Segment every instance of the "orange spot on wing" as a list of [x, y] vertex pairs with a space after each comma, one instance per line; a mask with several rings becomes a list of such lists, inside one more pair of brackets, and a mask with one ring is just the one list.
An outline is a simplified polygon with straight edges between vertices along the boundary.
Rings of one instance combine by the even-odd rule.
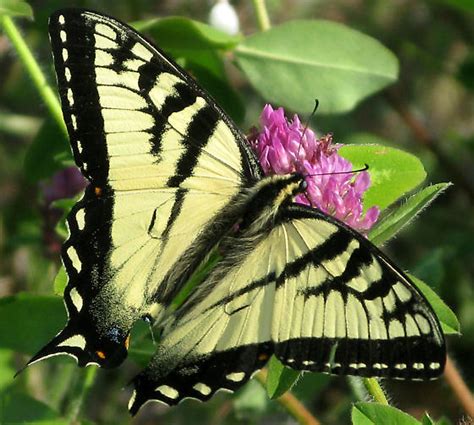
[[102, 359], [102, 360], [106, 358], [106, 356], [104, 352], [100, 351], [96, 351], [97, 356], [101, 359]]
[[99, 197], [102, 195], [102, 188], [98, 187], [95, 187], [94, 190], [96, 196]]
[[269, 355], [265, 353], [261, 353], [260, 355], [259, 353], [258, 360], [263, 361], [267, 360], [269, 357]]
[[126, 339], [124, 343], [125, 348], [128, 350], [130, 343], [130, 334], [129, 334]]

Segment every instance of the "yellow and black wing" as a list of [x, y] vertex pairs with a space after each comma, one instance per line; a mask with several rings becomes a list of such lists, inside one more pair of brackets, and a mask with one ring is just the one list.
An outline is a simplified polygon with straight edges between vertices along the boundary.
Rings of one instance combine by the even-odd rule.
[[69, 316], [66, 328], [35, 356], [30, 363], [55, 354], [69, 354], [77, 358], [81, 366], [94, 361], [104, 366], [114, 366], [121, 362], [126, 354], [127, 337], [133, 323], [142, 317], [156, 318], [169, 304], [189, 276], [219, 238], [238, 219], [238, 200], [243, 190], [261, 177], [259, 167], [239, 131], [210, 97], [181, 69], [130, 27], [104, 15], [77, 9], [64, 9], [50, 17], [49, 29], [63, 112], [76, 164], [90, 183], [81, 201], [76, 204], [67, 218], [70, 235], [63, 247], [62, 256], [69, 279], [65, 294], [65, 301]]
[[293, 369], [361, 376], [375, 376], [402, 379], [432, 379], [442, 374], [446, 356], [444, 339], [439, 322], [429, 304], [410, 279], [365, 238], [343, 224], [312, 208], [293, 204], [282, 210], [273, 226], [259, 235], [249, 247], [245, 232], [237, 237], [224, 240], [220, 249], [224, 257], [208, 278], [191, 296], [165, 328], [157, 352], [146, 369], [134, 379], [135, 390], [129, 406], [133, 415], [147, 400], [156, 400], [172, 405], [188, 397], [206, 401], [219, 389], [235, 390], [249, 380], [254, 372], [262, 367], [273, 353], [283, 363]]

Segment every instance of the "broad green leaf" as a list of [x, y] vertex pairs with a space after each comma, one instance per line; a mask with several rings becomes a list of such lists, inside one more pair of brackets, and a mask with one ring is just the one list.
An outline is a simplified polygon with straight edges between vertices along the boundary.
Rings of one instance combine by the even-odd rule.
[[64, 168], [68, 164], [72, 164], [72, 154], [69, 146], [69, 142], [56, 123], [51, 119], [47, 119], [44, 123], [27, 152], [25, 157], [24, 166], [25, 175], [30, 182], [35, 182], [39, 180], [51, 177], [57, 171]]
[[53, 283], [54, 293], [57, 295], [62, 296], [66, 287], [68, 278], [65, 270], [64, 266], [61, 266], [58, 271]]
[[421, 190], [411, 197], [401, 206], [384, 218], [373, 227], [369, 233], [368, 238], [376, 245], [380, 245], [392, 237], [402, 228], [412, 220], [425, 208], [445, 190], [452, 184], [449, 183], [442, 183], [430, 186], [429, 186]]
[[236, 415], [241, 421], [245, 419], [248, 420], [244, 423], [249, 423], [250, 419], [254, 423], [256, 417], [266, 411], [269, 404], [269, 401], [264, 389], [255, 379], [254, 379], [249, 382], [236, 393], [234, 397], [233, 405]]
[[243, 40], [236, 48], [234, 53], [238, 64], [253, 86], [265, 100], [271, 102], [276, 106], [282, 105], [299, 113], [308, 113], [313, 109], [315, 97], [320, 101], [320, 113], [340, 113], [349, 111], [365, 98], [397, 80], [398, 74], [398, 60], [392, 53], [375, 39], [338, 23], [319, 20], [300, 20], [288, 22], [264, 32], [258, 33]]
[[166, 18], [149, 20], [136, 22], [131, 25], [140, 32], [147, 32], [156, 42], [159, 47], [164, 50], [180, 49], [199, 50], [231, 49], [241, 41], [241, 36], [233, 36], [219, 30], [206, 24], [197, 21], [182, 17], [168, 17]]
[[364, 208], [367, 209], [374, 205], [379, 207], [382, 210], [389, 206], [404, 194], [412, 190], [420, 184], [426, 178], [426, 173], [420, 160], [413, 155], [398, 149], [380, 145], [344, 145], [339, 151], [340, 155], [349, 160], [353, 165], [355, 169], [362, 168], [366, 163], [369, 167], [369, 171], [371, 178], [371, 185], [364, 195]]
[[424, 282], [414, 276], [409, 274], [410, 277], [431, 305], [439, 320], [444, 334], [460, 334], [460, 324], [455, 314], [433, 290]]
[[387, 425], [422, 425], [416, 419], [404, 412], [392, 406], [376, 403], [361, 402], [355, 403], [352, 409], [352, 425], [378, 425], [382, 424]]
[[281, 396], [292, 388], [300, 376], [300, 372], [284, 366], [275, 356], [272, 356], [268, 364], [268, 373], [266, 383], [266, 390], [270, 399], [275, 399]]
[[69, 421], [60, 418], [58, 413], [45, 404], [32, 398], [28, 395], [20, 393], [4, 392], [0, 394], [0, 418], [2, 424], [22, 424], [26, 425], [31, 424], [40, 425], [64, 425], [69, 424]]
[[56, 296], [33, 295], [28, 293], [19, 293], [19, 294], [0, 299], [0, 348], [6, 348], [28, 354], [33, 354], [55, 335], [64, 325], [66, 321], [66, 312], [61, 298]]
[[27, 2], [18, 0], [0, 0], [0, 15], [15, 16], [21, 16], [31, 18], [33, 17], [33, 11], [31, 7]]
[[170, 50], [171, 55], [178, 60], [178, 63], [186, 69], [199, 83], [232, 118], [237, 123], [241, 123], [244, 117], [245, 111], [242, 101], [239, 96], [228, 82], [223, 61], [219, 54], [215, 51], [207, 50], [198, 51], [194, 50]]

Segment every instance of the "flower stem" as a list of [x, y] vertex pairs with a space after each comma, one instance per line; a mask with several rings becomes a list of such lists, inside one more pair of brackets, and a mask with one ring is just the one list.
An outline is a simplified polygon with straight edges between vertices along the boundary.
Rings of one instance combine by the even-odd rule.
[[[302, 425], [319, 425], [321, 424], [307, 408], [289, 391], [280, 397], [276, 399], [298, 423]], [[265, 387], [267, 378], [267, 370], [262, 368], [255, 376], [261, 385]]]
[[265, 4], [265, 0], [252, 0], [256, 15], [258, 26], [261, 31], [265, 31], [271, 28], [270, 20], [267, 9]]
[[472, 418], [474, 418], [474, 398], [471, 392], [466, 384], [463, 379], [459, 371], [454, 363], [448, 355], [445, 368], [444, 377], [449, 386], [450, 386], [459, 402], [463, 407], [466, 413]]
[[77, 391], [77, 395], [72, 401], [70, 405], [69, 410], [67, 417], [70, 424], [73, 425], [78, 423], [78, 417], [85, 398], [87, 394], [92, 387], [93, 386], [98, 368], [94, 366], [90, 366], [85, 369], [84, 377], [83, 375], [81, 378], [80, 386]]
[[380, 384], [376, 378], [364, 378], [363, 381], [364, 385], [366, 388], [368, 392], [373, 398], [376, 402], [381, 403], [379, 404], [389, 405], [387, 398]]
[[30, 50], [24, 40], [20, 32], [11, 18], [6, 15], [0, 16], [0, 24], [14, 47], [21, 61], [25, 67], [41, 97], [49, 110], [50, 113], [65, 135], [67, 136], [67, 130], [64, 122], [60, 105], [58, 100], [53, 90], [48, 84], [45, 76]]

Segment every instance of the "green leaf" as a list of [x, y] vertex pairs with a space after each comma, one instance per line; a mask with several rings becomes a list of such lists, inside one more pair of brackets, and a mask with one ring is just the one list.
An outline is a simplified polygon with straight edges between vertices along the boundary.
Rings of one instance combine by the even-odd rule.
[[268, 373], [266, 383], [266, 390], [270, 399], [275, 399], [281, 396], [286, 392], [290, 390], [297, 381], [300, 376], [300, 372], [284, 366], [275, 356], [272, 356], [268, 364]]
[[243, 40], [235, 49], [235, 56], [239, 65], [253, 86], [265, 100], [274, 103], [276, 107], [282, 105], [297, 112], [308, 113], [313, 109], [315, 97], [320, 101], [320, 113], [340, 113], [350, 111], [363, 99], [396, 81], [398, 76], [398, 60], [392, 53], [375, 39], [338, 23], [319, 20], [300, 20], [288, 22], [264, 32], [258, 33]]
[[340, 155], [350, 161], [353, 165], [355, 169], [364, 167], [365, 164], [369, 165], [369, 171], [371, 178], [371, 186], [364, 195], [364, 208], [367, 209], [375, 205], [382, 210], [389, 206], [404, 194], [412, 190], [420, 184], [426, 178], [426, 173], [421, 162], [417, 157], [402, 150], [380, 145], [344, 145], [339, 151]]
[[58, 271], [53, 283], [54, 293], [59, 296], [62, 296], [66, 287], [68, 281], [68, 277], [66, 272], [64, 266], [61, 266]]
[[355, 403], [352, 409], [352, 425], [378, 425], [382, 424], [387, 425], [420, 425], [420, 422], [411, 416], [392, 406], [376, 403], [358, 402], [360, 403]]
[[31, 18], [33, 18], [33, 11], [30, 5], [26, 2], [18, 0], [2, 0], [0, 3], [0, 15], [15, 16], [21, 16]]
[[53, 208], [57, 208], [62, 211], [62, 215], [57, 224], [55, 228], [56, 233], [65, 240], [68, 236], [69, 232], [66, 221], [66, 217], [72, 208], [83, 196], [82, 190], [80, 194], [72, 198], [66, 198], [60, 199], [53, 201], [51, 205]]
[[452, 184], [448, 183], [441, 183], [439, 184], [429, 186], [421, 190], [411, 197], [401, 206], [384, 218], [373, 227], [369, 233], [368, 238], [376, 245], [380, 245], [384, 242], [392, 237], [402, 228], [412, 220], [425, 208], [444, 191]]
[[167, 17], [167, 18], [139, 21], [132, 24], [133, 27], [139, 31], [149, 33], [160, 48], [164, 50], [180, 49], [197, 50], [203, 50], [230, 49], [237, 45], [242, 38], [239, 36], [233, 36], [219, 30], [206, 24], [197, 21], [182, 17]]
[[61, 298], [54, 296], [34, 295], [27, 293], [19, 293], [17, 295], [6, 297], [0, 299], [0, 348], [6, 348], [28, 354], [32, 354], [53, 337], [64, 325], [66, 321], [66, 312]]
[[223, 61], [217, 52], [208, 50], [207, 51], [185, 50], [170, 50], [171, 55], [178, 60], [181, 66], [187, 70], [200, 84], [232, 118], [237, 123], [241, 123], [244, 117], [245, 109], [241, 99], [229, 83], [227, 79]]
[[264, 389], [256, 380], [251, 380], [235, 394], [233, 405], [236, 415], [241, 421], [246, 419], [245, 423], [253, 423], [256, 417], [264, 413], [267, 409], [269, 402]]
[[61, 419], [58, 413], [45, 404], [25, 394], [19, 393], [5, 392], [0, 395], [0, 404], [1, 408], [0, 415], [0, 422], [3, 424], [11, 424], [60, 425], [65, 425], [69, 423], [69, 421]]
[[53, 119], [46, 119], [26, 154], [24, 164], [24, 171], [27, 178], [30, 182], [35, 182], [39, 180], [51, 177], [57, 171], [72, 163], [72, 154], [70, 149], [68, 140]]
[[433, 290], [425, 283], [413, 275], [409, 274], [410, 277], [416, 285], [417, 287], [423, 294], [429, 303], [431, 305], [439, 320], [444, 334], [460, 334], [460, 324], [455, 314]]

